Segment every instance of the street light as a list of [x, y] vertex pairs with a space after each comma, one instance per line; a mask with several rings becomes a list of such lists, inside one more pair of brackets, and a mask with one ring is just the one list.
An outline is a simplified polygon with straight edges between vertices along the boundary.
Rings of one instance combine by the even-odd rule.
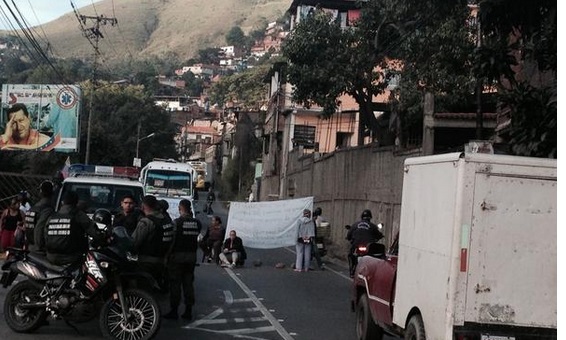
[[136, 147], [136, 156], [134, 161], [135, 165], [134, 165], [135, 167], [137, 163], [138, 165], [136, 166], [141, 167], [141, 160], [139, 160], [139, 144], [142, 140], [150, 138], [155, 136], [155, 134], [154, 132], [148, 135], [141, 138], [139, 138], [139, 128], [138, 131], [138, 135]]

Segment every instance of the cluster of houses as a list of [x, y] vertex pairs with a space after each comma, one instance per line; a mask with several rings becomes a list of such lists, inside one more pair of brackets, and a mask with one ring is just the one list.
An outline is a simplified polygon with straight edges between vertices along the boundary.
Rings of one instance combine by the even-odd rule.
[[[244, 115], [249, 129], [253, 129], [263, 142], [263, 153], [256, 165], [256, 185], [252, 188], [257, 199], [282, 198], [286, 196], [284, 185], [289, 162], [289, 154], [298, 150], [303, 154], [324, 155], [339, 150], [358, 146], [372, 142], [376, 136], [368, 136], [360, 143], [357, 137], [360, 130], [359, 106], [352, 97], [345, 95], [341, 97], [338, 112], [329, 118], [322, 118], [322, 109], [315, 107], [306, 108], [292, 101], [292, 84], [286, 82], [282, 73], [283, 64], [275, 64], [266, 80], [270, 84], [262, 112], [242, 112], [236, 103], [225, 103], [224, 108], [213, 105], [198, 97], [183, 105], [183, 98], [165, 101], [173, 115], [182, 126], [176, 140], [181, 160], [204, 160], [219, 172], [226, 166], [226, 161], [236, 153], [233, 137], [239, 127], [238, 122]], [[425, 114], [423, 133], [415, 139], [429, 155], [447, 146], [442, 143], [447, 140], [457, 140], [459, 136], [468, 140], [473, 138], [476, 126], [475, 113], [435, 113], [431, 104]], [[291, 29], [318, 7], [324, 10], [338, 20], [343, 27], [351, 26], [361, 15], [355, 1], [294, 0], [288, 10], [291, 17]], [[222, 70], [235, 69], [244, 58], [232, 45], [220, 48], [220, 65], [197, 64], [183, 67], [175, 72], [179, 76], [190, 71], [196, 76], [211, 79], [213, 83]], [[268, 26], [264, 39], [251, 49], [252, 56], [260, 57], [267, 53], [276, 54], [288, 33], [274, 23]], [[385, 92], [374, 97], [374, 114], [385, 127], [391, 123], [386, 118], [387, 104], [390, 92], [396, 86], [394, 78]], [[497, 115], [493, 113], [484, 113], [484, 128], [493, 131], [497, 126]]]

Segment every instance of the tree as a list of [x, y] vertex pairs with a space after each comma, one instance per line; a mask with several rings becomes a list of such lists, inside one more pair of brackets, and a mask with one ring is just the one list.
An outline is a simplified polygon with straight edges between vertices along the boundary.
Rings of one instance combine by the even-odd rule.
[[[317, 105], [323, 108], [323, 115], [328, 117], [335, 113], [340, 105], [339, 97], [343, 94], [347, 94], [353, 97], [359, 106], [360, 116], [360, 129], [366, 129], [372, 132], [374, 136], [378, 136], [379, 125], [373, 113], [373, 105], [372, 100], [375, 95], [382, 93], [387, 84], [387, 77], [384, 71], [387, 60], [384, 54], [378, 54], [371, 31], [365, 31], [354, 29], [342, 29], [338, 23], [322, 10], [317, 10], [314, 14], [298, 24], [283, 46], [283, 53], [290, 61], [287, 69], [289, 82], [295, 86], [293, 97], [295, 101], [307, 107]], [[358, 144], [363, 144], [364, 134], [360, 132]]]
[[189, 72], [184, 73], [182, 77], [182, 78], [185, 82], [185, 88], [188, 92], [189, 97], [190, 96], [200, 96], [203, 90], [204, 86], [204, 80], [195, 76], [192, 72], [188, 71]]
[[212, 102], [222, 105], [229, 101], [237, 102], [242, 109], [249, 110], [258, 111], [263, 103], [267, 89], [267, 85], [263, 81], [270, 68], [270, 64], [264, 64], [245, 71], [228, 76], [222, 78], [218, 83], [214, 84], [210, 90]]
[[[155, 157], [160, 158], [176, 158], [175, 144], [174, 140], [175, 128], [170, 121], [170, 116], [162, 109], [156, 106], [151, 95], [141, 86], [130, 85], [125, 87], [108, 83], [98, 85], [94, 95], [92, 124], [91, 128], [90, 163], [95, 164], [130, 166], [136, 152], [137, 135], [138, 123], [141, 127], [140, 138], [154, 132], [156, 137], [142, 141], [139, 148], [139, 156], [144, 160], [150, 160]], [[81, 146], [80, 159], [83, 160], [86, 147], [87, 125], [84, 119], [81, 128]], [[88, 109], [92, 86], [88, 82], [83, 84], [85, 103], [84, 107]]]
[[511, 124], [509, 131], [509, 141], [512, 151], [519, 155], [557, 158], [557, 150], [557, 5], [556, 1], [546, 0], [539, 1], [479, 0], [481, 22], [484, 41], [477, 58], [477, 72], [492, 84], [497, 86], [503, 105], [510, 110]]
[[236, 47], [240, 48], [244, 48], [246, 44], [246, 37], [244, 33], [240, 27], [234, 25], [226, 35], [226, 41], [228, 45], [233, 45]]
[[197, 63], [210, 64], [219, 64], [219, 49], [217, 48], [205, 48], [207, 49], [202, 49], [198, 51], [198, 58], [196, 58]]

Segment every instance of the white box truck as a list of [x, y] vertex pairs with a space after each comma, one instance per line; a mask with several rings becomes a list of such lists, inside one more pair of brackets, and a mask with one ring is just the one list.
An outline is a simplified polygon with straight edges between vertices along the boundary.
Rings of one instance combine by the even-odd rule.
[[405, 161], [399, 233], [388, 252], [361, 257], [354, 277], [352, 295], [352, 307], [357, 313], [357, 331], [359, 339], [381, 338], [384, 330], [412, 339], [505, 340], [536, 339], [557, 339], [557, 160], [500, 155], [450, 153], [450, 154], [410, 158]]

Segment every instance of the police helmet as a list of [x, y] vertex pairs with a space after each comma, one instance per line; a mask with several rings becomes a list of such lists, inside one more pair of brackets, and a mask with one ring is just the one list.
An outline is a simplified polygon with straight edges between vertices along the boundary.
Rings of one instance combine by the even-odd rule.
[[367, 209], [363, 211], [361, 215], [361, 218], [365, 220], [369, 220], [372, 219], [372, 214], [370, 210], [368, 209]]
[[108, 227], [111, 225], [112, 221], [112, 215], [110, 211], [106, 209], [101, 208], [96, 210], [92, 218], [94, 222], [102, 226], [102, 225]]

